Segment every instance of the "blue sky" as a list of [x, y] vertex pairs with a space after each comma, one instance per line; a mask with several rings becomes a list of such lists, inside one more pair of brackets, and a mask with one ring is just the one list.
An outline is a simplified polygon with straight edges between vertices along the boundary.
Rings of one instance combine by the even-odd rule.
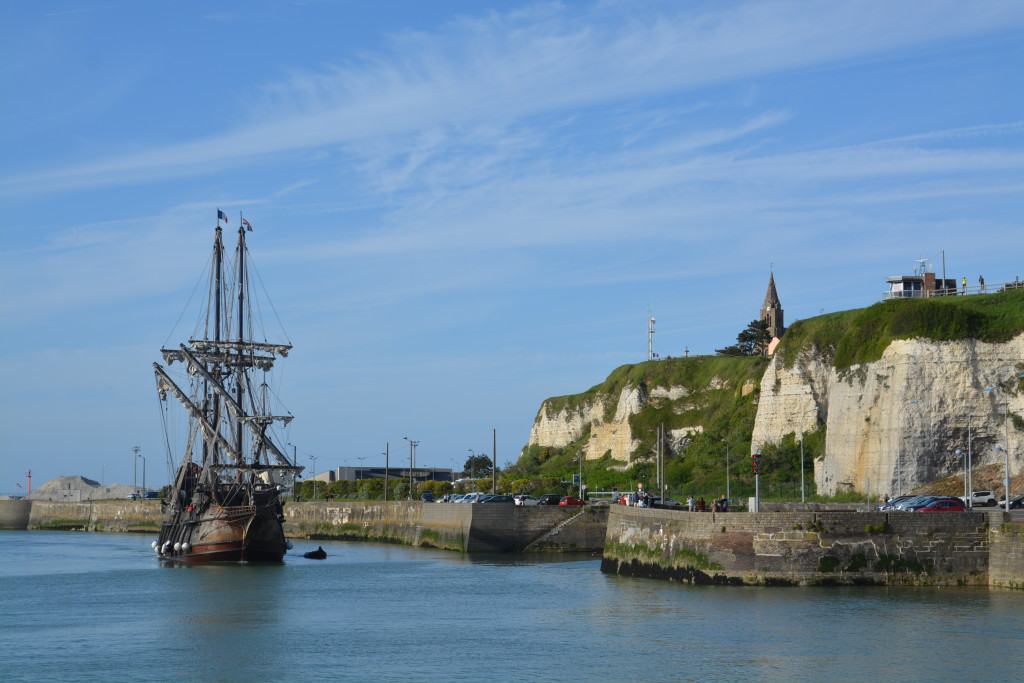
[[887, 276], [912, 272], [915, 259], [928, 258], [951, 277], [1003, 282], [1024, 275], [1024, 95], [1024, 6], [1019, 2], [475, 2], [37, 2], [0, 4], [0, 263], [2, 298], [0, 492], [12, 492], [30, 468], [36, 486], [54, 476], [76, 474], [128, 484], [136, 444], [147, 458], [150, 482], [167, 478], [152, 368], [207, 259], [217, 207], [254, 224], [249, 248], [295, 350], [279, 365], [282, 399], [297, 417], [288, 436], [305, 465], [383, 464], [384, 446], [407, 455], [405, 436], [419, 440], [418, 463], [443, 467], [464, 462], [469, 450], [491, 453], [491, 429], [497, 429], [498, 463], [516, 461], [543, 398], [587, 390], [619, 365], [645, 360], [647, 311], [657, 318], [655, 349], [661, 356], [714, 352], [757, 316], [772, 267], [788, 321], [877, 302]]

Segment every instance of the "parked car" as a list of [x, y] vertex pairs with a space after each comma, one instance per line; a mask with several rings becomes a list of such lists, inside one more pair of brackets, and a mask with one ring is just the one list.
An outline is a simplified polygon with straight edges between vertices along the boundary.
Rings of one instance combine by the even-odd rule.
[[[1024, 508], [1024, 495], [1019, 495], [1010, 498], [1010, 509], [1020, 509]], [[999, 501], [998, 506], [1005, 509], [1006, 505], [1006, 502], [1004, 498], [1003, 500]]]
[[540, 496], [538, 501], [538, 505], [559, 505], [562, 497], [560, 494], [544, 494]]
[[515, 502], [512, 496], [499, 494], [491, 494], [483, 497], [479, 502], [484, 503], [513, 503]]
[[973, 491], [970, 500], [970, 504], [972, 507], [977, 506], [982, 506], [995, 507], [997, 504], [997, 499], [993, 492], [988, 490], [982, 491]]
[[586, 502], [580, 499], [573, 496], [562, 496], [558, 504], [560, 506], [582, 506], [586, 504]]
[[465, 503], [476, 503], [481, 502], [481, 498], [485, 495], [489, 495], [478, 492], [471, 492], [473, 493], [464, 494], [462, 498], [456, 502]]
[[421, 500], [424, 502], [434, 502], [435, 500], [434, 494], [428, 491], [421, 494]]
[[943, 501], [951, 502], [962, 507], [966, 511], [966, 506], [961, 499], [948, 496], [928, 496], [922, 500], [909, 505], [904, 510], [914, 512], [929, 508]]
[[536, 497], [526, 494], [520, 494], [513, 496], [515, 502], [514, 504], [518, 506], [534, 506], [538, 505], [540, 501]]
[[953, 498], [947, 498], [933, 501], [921, 507], [917, 507], [914, 511], [919, 512], [953, 511], [960, 512], [966, 511], [966, 507], [961, 500]]
[[900, 503], [915, 497], [910, 495], [902, 495], [890, 499], [886, 502], [876, 507], [876, 510], [881, 511], [893, 509]]
[[681, 507], [682, 503], [673, 499], [666, 497], [663, 503], [660, 496], [657, 496], [652, 499], [653, 505], [662, 505], [670, 507]]
[[155, 491], [149, 491], [145, 493], [143, 497], [146, 499], [158, 499], [159, 497], [159, 493]]
[[900, 502], [894, 505], [891, 509], [895, 511], [907, 511], [910, 506], [925, 502], [936, 497], [937, 496], [919, 495]]

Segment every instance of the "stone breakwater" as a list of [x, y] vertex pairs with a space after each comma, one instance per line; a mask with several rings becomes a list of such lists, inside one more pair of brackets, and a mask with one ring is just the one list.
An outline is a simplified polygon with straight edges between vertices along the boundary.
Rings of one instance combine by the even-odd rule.
[[715, 513], [700, 514], [613, 506], [610, 512], [602, 568], [603, 572], [713, 585], [822, 586], [845, 585], [968, 585], [1024, 588], [1024, 523], [1011, 521], [1003, 512], [944, 513], [822, 512]]
[[[404, 502], [289, 502], [284, 505], [286, 535], [293, 538], [366, 540], [392, 542], [470, 552], [571, 551], [601, 552], [605, 541], [607, 507], [570, 508], [550, 507], [523, 508], [510, 505], [448, 505]], [[160, 502], [149, 500], [117, 500], [73, 503], [17, 500], [0, 502], [0, 528], [19, 529], [158, 533], [162, 517]]]
[[330, 503], [289, 503], [285, 508], [287, 536], [317, 539], [343, 539], [385, 541], [468, 552], [570, 551], [600, 552], [605, 543], [607, 507], [589, 507], [583, 510], [554, 507], [521, 507], [503, 504], [450, 505], [415, 502], [334, 502]]

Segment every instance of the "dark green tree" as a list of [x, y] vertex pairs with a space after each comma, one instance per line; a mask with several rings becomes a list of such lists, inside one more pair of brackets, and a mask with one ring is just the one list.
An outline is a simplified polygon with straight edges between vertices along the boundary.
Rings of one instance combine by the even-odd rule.
[[750, 356], [763, 354], [771, 340], [771, 335], [766, 321], [755, 319], [750, 322], [747, 327], [737, 335], [737, 344], [716, 350], [716, 354], [726, 356]]
[[463, 474], [476, 478], [484, 478], [492, 476], [493, 464], [490, 458], [485, 454], [475, 454], [468, 457], [464, 465]]

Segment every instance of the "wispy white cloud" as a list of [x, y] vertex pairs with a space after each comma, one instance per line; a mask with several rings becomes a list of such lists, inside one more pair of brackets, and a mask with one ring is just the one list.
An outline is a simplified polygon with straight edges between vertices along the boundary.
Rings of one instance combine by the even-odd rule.
[[267, 85], [242, 127], [199, 139], [88, 163], [33, 172], [25, 168], [3, 179], [0, 189], [7, 195], [125, 184], [218, 171], [241, 164], [270, 163], [297, 151], [403, 137], [412, 147], [381, 189], [395, 186], [449, 146], [452, 140], [480, 121], [489, 120], [499, 141], [510, 127], [537, 116], [562, 115], [574, 109], [801, 68], [815, 68], [852, 59], [870, 59], [898, 50], [1022, 25], [1024, 14], [1018, 3], [996, 1], [965, 4], [956, 2], [906, 3], [761, 2], [691, 10], [679, 5], [658, 3], [598, 5], [581, 17], [549, 4], [515, 12], [455, 19], [437, 33], [411, 32], [393, 35], [387, 51], [369, 54], [318, 73], [295, 71], [287, 80]]

